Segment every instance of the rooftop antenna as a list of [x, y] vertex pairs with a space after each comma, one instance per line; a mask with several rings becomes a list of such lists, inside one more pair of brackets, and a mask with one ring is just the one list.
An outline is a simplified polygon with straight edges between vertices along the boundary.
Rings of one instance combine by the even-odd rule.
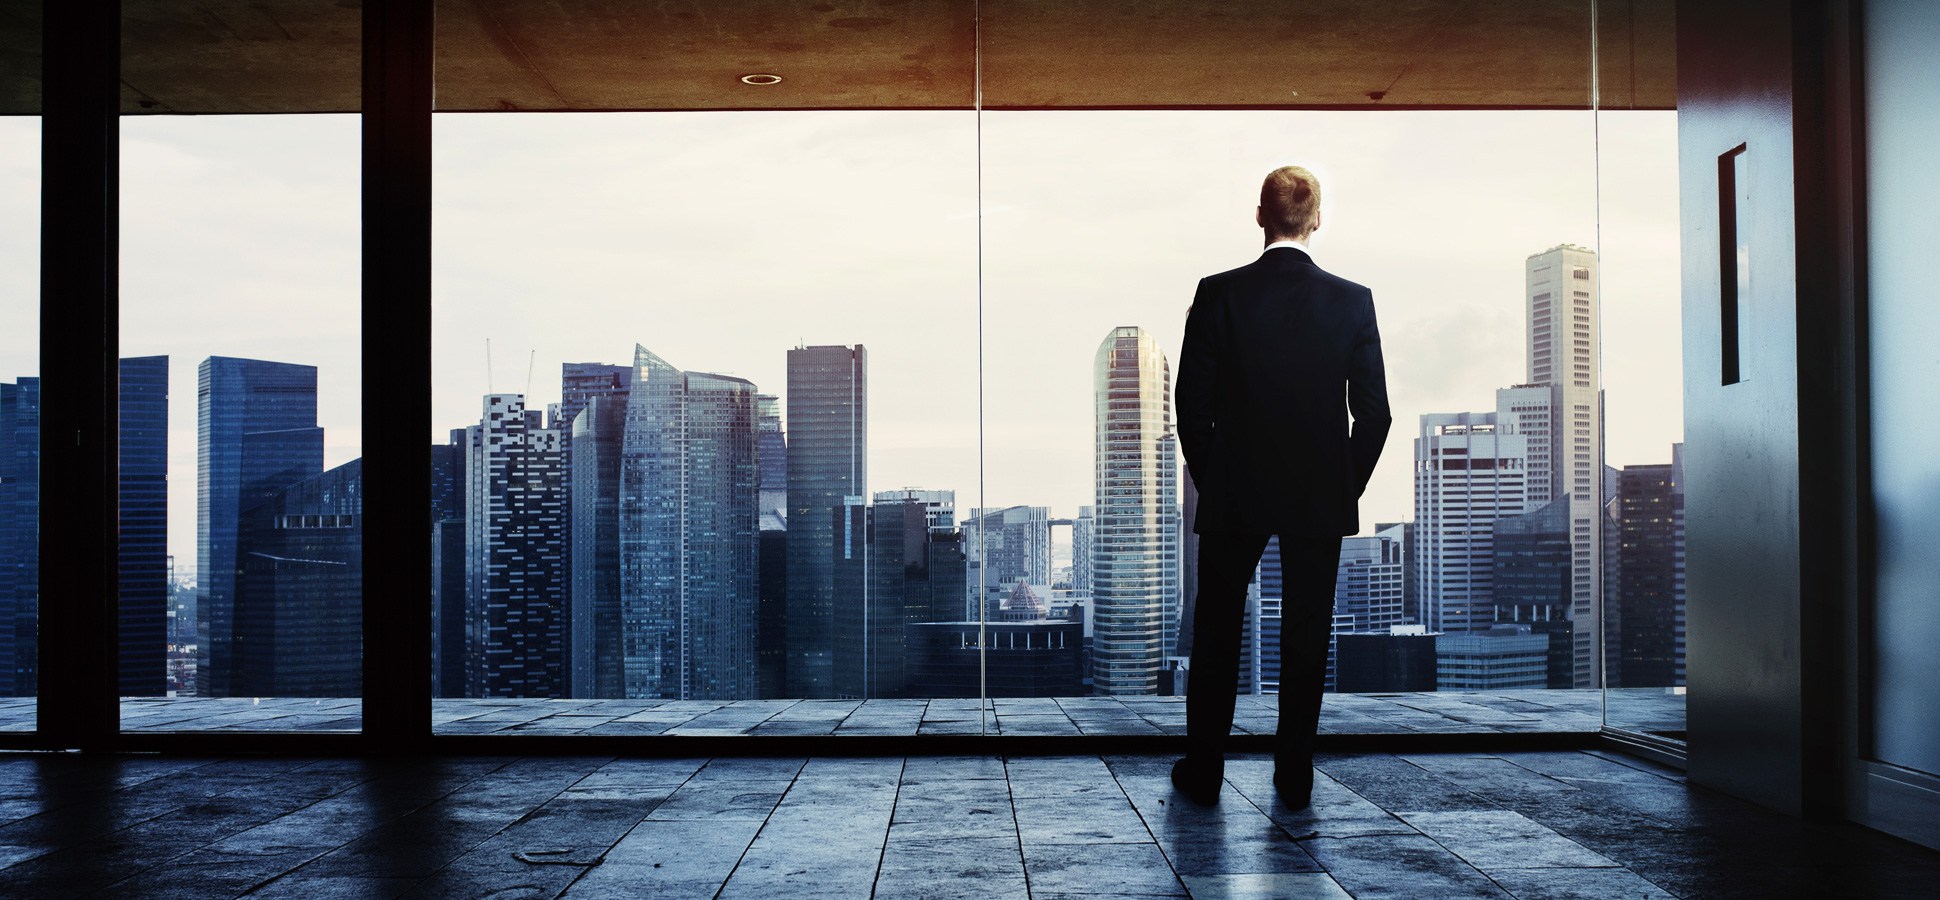
[[536, 348], [530, 351], [528, 367], [528, 379], [526, 383], [526, 395], [530, 396], [530, 387], [533, 375], [534, 367], [536, 360]]
[[492, 375], [491, 345], [491, 341], [488, 336], [485, 341], [488, 383], [488, 394], [494, 393]]

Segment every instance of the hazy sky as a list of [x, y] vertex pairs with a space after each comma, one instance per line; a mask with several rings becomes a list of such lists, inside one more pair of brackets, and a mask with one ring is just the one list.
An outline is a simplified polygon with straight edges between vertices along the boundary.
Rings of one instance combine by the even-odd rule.
[[[980, 139], [972, 112], [439, 115], [435, 129], [434, 436], [476, 420], [482, 393], [529, 390], [536, 405], [557, 400], [562, 361], [628, 362], [637, 341], [681, 368], [744, 375], [767, 393], [785, 389], [785, 350], [800, 343], [863, 343], [870, 349], [870, 488], [955, 488], [960, 508], [978, 505], [979, 291], [982, 298], [983, 505], [1048, 504], [1061, 516], [1092, 500], [1091, 360], [1112, 326], [1145, 326], [1175, 362], [1185, 310], [1198, 277], [1255, 259], [1261, 239], [1251, 219], [1261, 175], [1288, 161], [1309, 165], [1323, 178], [1324, 224], [1313, 245], [1320, 266], [1372, 287], [1383, 330], [1396, 427], [1363, 506], [1363, 524], [1411, 517], [1410, 443], [1419, 413], [1493, 408], [1493, 389], [1524, 380], [1523, 258], [1562, 242], [1598, 247], [1596, 144], [1589, 112], [986, 112]], [[358, 120], [354, 117], [134, 117], [123, 121], [122, 353], [171, 355], [170, 549], [184, 565], [195, 558], [195, 365], [212, 353], [317, 364], [328, 466], [359, 455]], [[1614, 465], [1665, 461], [1682, 432], [1674, 112], [1609, 112], [1601, 115], [1601, 245], [1608, 460]], [[38, 122], [0, 118], [0, 380], [37, 371]]]

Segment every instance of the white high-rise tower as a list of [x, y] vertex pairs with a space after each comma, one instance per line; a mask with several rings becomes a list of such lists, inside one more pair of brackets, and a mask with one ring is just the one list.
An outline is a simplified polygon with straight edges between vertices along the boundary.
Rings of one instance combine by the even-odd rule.
[[1118, 327], [1105, 337], [1095, 356], [1095, 488], [1094, 531], [1091, 544], [1094, 621], [1093, 688], [1100, 695], [1156, 694], [1163, 657], [1176, 652], [1181, 580], [1177, 441], [1173, 432], [1168, 363], [1149, 333], [1138, 327]]
[[1526, 262], [1528, 384], [1552, 386], [1549, 440], [1550, 496], [1570, 495], [1574, 687], [1587, 689], [1601, 684], [1602, 521], [1604, 453], [1599, 358], [1599, 285], [1596, 252], [1567, 243], [1530, 256]]
[[1494, 623], [1493, 586], [1493, 525], [1497, 519], [1522, 513], [1530, 507], [1527, 480], [1528, 439], [1500, 422], [1499, 412], [1423, 414], [1414, 446], [1416, 527], [1414, 560], [1423, 622], [1431, 631], [1457, 632], [1488, 629]]

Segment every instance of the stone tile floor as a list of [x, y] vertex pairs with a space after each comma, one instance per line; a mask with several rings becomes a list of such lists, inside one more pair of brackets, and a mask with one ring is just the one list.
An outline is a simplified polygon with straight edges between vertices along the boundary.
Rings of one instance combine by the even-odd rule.
[[1333, 897], [1383, 898], [1932, 897], [1940, 879], [1940, 855], [1862, 829], [1808, 824], [1685, 785], [1680, 773], [1627, 757], [1591, 751], [1420, 755], [1327, 755], [1319, 760], [1314, 808], [1296, 814], [1275, 805], [1269, 758], [1233, 757], [1219, 804], [1197, 808], [1170, 790], [1164, 756], [644, 759], [640, 758], [220, 759], [59, 754], [0, 754], [0, 897], [558, 897], [785, 898]]
[[[990, 700], [986, 716], [978, 700], [754, 700], [732, 701], [571, 700], [435, 700], [432, 706], [435, 731], [455, 734], [644, 735], [932, 735], [975, 734], [1068, 735], [1183, 734], [1184, 710], [1182, 698], [1073, 697]], [[1605, 712], [1602, 692], [1591, 690], [1528, 690], [1522, 691], [1329, 694], [1324, 699], [1321, 731], [1334, 733], [1593, 732], [1600, 729]], [[353, 731], [361, 726], [361, 703], [358, 699], [130, 698], [122, 700], [123, 729], [136, 731]], [[1660, 691], [1611, 693], [1609, 720], [1638, 731], [1683, 731], [1684, 696]], [[1276, 716], [1276, 696], [1243, 696], [1236, 707], [1235, 733], [1272, 733]], [[0, 700], [0, 730], [31, 730], [34, 720], [33, 698]]]

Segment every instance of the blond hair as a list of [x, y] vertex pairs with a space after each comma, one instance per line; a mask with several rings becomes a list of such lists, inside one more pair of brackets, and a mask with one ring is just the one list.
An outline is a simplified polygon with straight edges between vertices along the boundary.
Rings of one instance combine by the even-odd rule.
[[1298, 166], [1284, 166], [1269, 173], [1263, 183], [1260, 200], [1262, 224], [1272, 237], [1285, 239], [1305, 238], [1318, 226], [1321, 197], [1318, 180], [1309, 170]]

